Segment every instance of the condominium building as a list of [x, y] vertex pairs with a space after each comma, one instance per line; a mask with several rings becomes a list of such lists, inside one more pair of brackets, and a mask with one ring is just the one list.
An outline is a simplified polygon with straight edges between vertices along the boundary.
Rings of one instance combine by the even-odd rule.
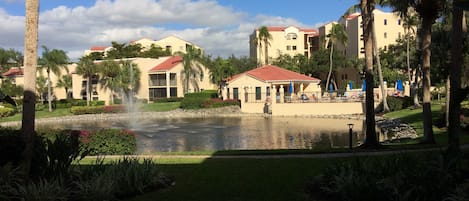
[[[167, 37], [166, 37], [159, 40], [155, 40], [147, 38], [141, 38], [141, 39], [129, 42], [129, 44], [140, 44], [143, 49], [141, 50], [148, 50], [152, 45], [156, 47], [161, 47], [161, 48], [169, 50], [173, 56], [176, 52], [179, 52], [186, 53], [186, 49], [190, 46], [197, 49], [201, 50], [203, 52], [202, 48], [190, 42], [184, 40], [176, 36], [172, 35]], [[85, 50], [84, 53], [85, 56], [90, 54], [94, 52], [101, 52], [105, 55], [108, 51], [112, 49], [112, 46], [94, 46], [89, 49], [90, 50]]]
[[[345, 46], [338, 44], [336, 46], [338, 51], [342, 51], [347, 57], [358, 58], [364, 58], [364, 50], [363, 35], [362, 18], [360, 13], [353, 13], [353, 14], [340, 18], [339, 22], [331, 22], [319, 27], [319, 33], [325, 40], [321, 42], [321, 47], [326, 47], [328, 42], [327, 36], [331, 29], [332, 25], [338, 23], [343, 25], [348, 36], [348, 40]], [[389, 12], [384, 12], [376, 8], [373, 12], [377, 46], [380, 49], [386, 50], [390, 44], [395, 44], [397, 39], [404, 37], [405, 31], [403, 25], [403, 21], [397, 13]]]
[[264, 64], [266, 56], [268, 57], [270, 61], [278, 57], [282, 54], [287, 54], [293, 56], [300, 54], [310, 57], [312, 53], [319, 49], [319, 35], [316, 29], [303, 28], [299, 28], [294, 26], [290, 26], [286, 27], [267, 27], [268, 31], [272, 38], [268, 40], [268, 55], [265, 55], [265, 48], [263, 42], [258, 40], [259, 34], [259, 29], [254, 30], [254, 31], [250, 36], [250, 54], [251, 58], [257, 58], [257, 62]]

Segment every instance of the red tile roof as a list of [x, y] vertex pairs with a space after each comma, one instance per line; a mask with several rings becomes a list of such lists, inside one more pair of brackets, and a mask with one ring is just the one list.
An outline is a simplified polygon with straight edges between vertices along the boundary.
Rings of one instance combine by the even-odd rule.
[[239, 74], [235, 75], [229, 78], [228, 77], [228, 81], [234, 80], [243, 75], [247, 75], [263, 81], [321, 81], [317, 78], [311, 77], [298, 73], [273, 65], [267, 65]]
[[[289, 27], [283, 27], [269, 26], [271, 27], [267, 27], [268, 31], [270, 32], [283, 31]], [[316, 29], [306, 28], [299, 28], [297, 27], [299, 30], [304, 32], [311, 33], [317, 33], [317, 30]]]
[[17, 68], [13, 67], [15, 68], [11, 68], [6, 72], [1, 75], [3, 76], [10, 76], [23, 75], [24, 73], [22, 68]]
[[159, 64], [151, 69], [150, 68], [150, 72], [153, 71], [166, 71], [171, 69], [177, 65], [178, 64], [182, 62], [182, 57], [180, 56], [173, 56], [171, 57], [170, 57], [163, 62]]
[[108, 47], [104, 46], [93, 46], [93, 48], [92, 46], [90, 50], [93, 51], [103, 51]]
[[346, 15], [346, 20], [351, 20], [356, 18], [362, 15], [360, 14], [362, 13], [357, 13], [359, 12], [351, 14], [347, 16]]

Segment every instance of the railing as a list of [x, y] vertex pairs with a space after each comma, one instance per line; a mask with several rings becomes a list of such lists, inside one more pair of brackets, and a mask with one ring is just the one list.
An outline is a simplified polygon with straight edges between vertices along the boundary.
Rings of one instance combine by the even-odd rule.
[[[243, 103], [262, 103], [275, 101], [277, 103], [317, 103], [340, 102], [360, 102], [364, 101], [364, 95], [362, 92], [361, 94], [352, 96], [336, 95], [336, 93], [324, 93], [321, 97], [319, 91], [318, 94], [309, 92], [311, 93], [305, 93], [300, 95], [294, 94], [290, 95], [289, 93], [285, 93], [281, 98], [280, 93], [274, 94], [271, 93], [271, 97], [265, 94], [262, 94], [260, 99], [256, 98], [256, 93], [250, 93], [238, 94], [238, 99]], [[229, 97], [233, 97], [232, 93]], [[305, 94], [312, 94], [309, 96]], [[379, 100], [374, 100], [377, 101]]]

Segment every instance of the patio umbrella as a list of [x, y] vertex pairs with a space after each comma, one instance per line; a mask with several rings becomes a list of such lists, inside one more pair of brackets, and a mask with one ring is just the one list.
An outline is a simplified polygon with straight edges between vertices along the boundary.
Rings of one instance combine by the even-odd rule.
[[349, 89], [352, 90], [353, 88], [353, 84], [351, 80], [349, 83]]
[[289, 89], [290, 94], [292, 94], [294, 91], [294, 87], [292, 82], [290, 82]]
[[333, 90], [333, 85], [331, 83], [329, 86], [329, 92], [332, 92]]
[[362, 89], [362, 91], [366, 91], [366, 80], [363, 80]]
[[399, 91], [403, 91], [404, 90], [402, 80], [398, 79], [400, 80], [397, 80], [397, 84], [396, 89]]

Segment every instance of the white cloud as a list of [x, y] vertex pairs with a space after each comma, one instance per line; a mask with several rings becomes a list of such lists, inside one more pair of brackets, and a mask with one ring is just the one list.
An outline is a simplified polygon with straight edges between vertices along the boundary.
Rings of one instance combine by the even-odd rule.
[[[173, 34], [204, 48], [207, 53], [215, 56], [248, 55], [249, 47], [249, 36], [255, 28], [264, 25], [270, 25], [274, 26], [291, 25], [303, 26], [305, 25], [291, 18], [261, 15], [253, 16], [220, 5], [214, 0], [193, 1], [189, 0], [162, 0], [158, 1], [150, 0], [97, 0], [95, 4], [89, 7], [80, 6], [76, 7], [59, 6], [41, 13], [39, 29], [39, 44], [67, 51], [70, 57], [75, 60], [80, 57], [84, 50], [96, 45], [110, 45], [112, 41], [127, 42], [144, 37], [155, 39], [160, 39], [166, 36]], [[24, 16], [11, 16], [4, 9], [0, 8], [0, 23], [2, 27], [0, 34], [0, 47], [22, 49], [24, 32]]]

